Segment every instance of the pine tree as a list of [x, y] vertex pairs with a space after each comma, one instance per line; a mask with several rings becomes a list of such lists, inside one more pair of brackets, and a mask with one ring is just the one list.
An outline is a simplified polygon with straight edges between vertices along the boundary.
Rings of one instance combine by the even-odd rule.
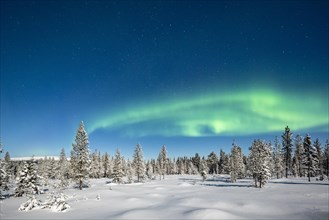
[[164, 145], [163, 145], [159, 154], [158, 159], [158, 170], [160, 177], [160, 181], [161, 179], [161, 175], [163, 176], [163, 180], [166, 172], [166, 171], [168, 159], [167, 154], [166, 146]]
[[283, 157], [282, 153], [281, 144], [279, 142], [277, 137], [276, 136], [274, 143], [274, 171], [276, 174], [277, 179], [281, 178], [282, 177], [283, 167]]
[[142, 148], [140, 144], [137, 144], [135, 150], [133, 157], [133, 165], [135, 172], [135, 173], [137, 176], [137, 181], [140, 182], [140, 181], [145, 179], [145, 174], [146, 170], [144, 161], [143, 157], [143, 153]]
[[98, 151], [96, 149], [94, 153], [92, 153], [91, 158], [91, 165], [90, 176], [93, 178], [100, 178], [101, 176], [101, 171], [100, 156]]
[[10, 155], [8, 151], [7, 151], [5, 155], [4, 159], [8, 164], [10, 161]]
[[285, 129], [285, 131], [282, 136], [283, 143], [282, 141], [283, 149], [283, 154], [284, 158], [283, 159], [285, 166], [285, 175], [287, 179], [288, 177], [288, 175], [291, 170], [292, 160], [292, 134], [289, 127], [287, 126]]
[[258, 140], [254, 140], [254, 141], [251, 148], [250, 149], [250, 157], [249, 155], [250, 161], [250, 165], [254, 180], [255, 180], [255, 185], [257, 188], [257, 182], [259, 183], [259, 187], [261, 188], [266, 184], [268, 180], [271, 176], [269, 165], [269, 162], [271, 155], [269, 144], [264, 142], [265, 141]]
[[301, 135], [297, 134], [295, 140], [295, 161], [297, 168], [299, 178], [300, 177], [304, 176], [303, 170], [302, 167], [302, 156], [304, 152], [303, 141], [303, 137]]
[[209, 173], [212, 174], [217, 174], [216, 171], [216, 166], [218, 162], [218, 159], [216, 153], [212, 151], [208, 156], [207, 160], [207, 164], [209, 169]]
[[151, 163], [152, 162], [148, 161], [146, 171], [147, 177], [150, 179], [152, 179], [154, 174], [153, 172], [153, 168]]
[[317, 166], [318, 172], [316, 173], [322, 177], [323, 173], [323, 158], [321, 146], [321, 142], [320, 144], [318, 137], [314, 142], [314, 144], [313, 145], [317, 152], [318, 163]]
[[71, 156], [71, 160], [73, 174], [73, 178], [76, 182], [76, 183], [80, 190], [82, 190], [83, 186], [87, 186], [87, 182], [90, 169], [89, 143], [87, 133], [84, 128], [84, 126], [83, 122], [81, 122], [76, 134], [75, 143], [72, 144], [73, 148], [73, 150]]
[[202, 177], [202, 178], [204, 182], [207, 178], [208, 170], [207, 162], [204, 160], [202, 160], [200, 164], [200, 168], [201, 172], [200, 173]]
[[318, 166], [318, 158], [316, 149], [312, 146], [312, 144], [311, 137], [307, 134], [304, 139], [303, 146], [304, 146], [303, 161], [302, 159], [303, 168], [306, 172], [308, 177], [308, 181], [310, 182], [310, 177], [316, 174], [316, 173], [318, 169], [317, 164]]
[[240, 147], [235, 144], [233, 141], [232, 146], [230, 158], [230, 172], [231, 180], [232, 182], [236, 182], [237, 178], [242, 178], [244, 175], [244, 167], [242, 151]]
[[2, 191], [10, 190], [9, 189], [9, 184], [10, 176], [8, 172], [8, 165], [9, 161], [5, 159], [1, 159], [2, 147], [1, 141], [0, 143], [0, 198], [2, 198]]
[[41, 193], [39, 181], [40, 177], [37, 173], [37, 169], [35, 160], [33, 158], [32, 160], [28, 162], [24, 162], [23, 168], [20, 172], [16, 182], [17, 187], [16, 187], [15, 191], [15, 195], [16, 197], [20, 197], [26, 194], [37, 194]]
[[130, 161], [128, 161], [127, 166], [127, 177], [128, 183], [133, 183], [133, 178], [134, 172], [132, 164], [131, 165]]
[[110, 166], [110, 161], [108, 153], [106, 152], [103, 156], [102, 160], [102, 164], [104, 173], [103, 172], [103, 177], [109, 177], [111, 173], [110, 170], [111, 169]]
[[64, 148], [62, 148], [60, 153], [59, 162], [60, 166], [59, 171], [59, 178], [60, 180], [59, 187], [63, 189], [67, 187], [69, 184], [69, 179], [68, 181], [69, 176], [68, 163], [65, 152]]
[[200, 165], [201, 159], [198, 153], [197, 152], [193, 158], [192, 157], [192, 162], [195, 167], [196, 167], [198, 172], [200, 172]]
[[113, 174], [113, 182], [119, 183], [119, 184], [123, 183], [124, 172], [123, 163], [123, 159], [119, 151], [117, 149], [114, 161]]
[[326, 143], [324, 148], [323, 159], [323, 169], [326, 176], [329, 177], [329, 141], [327, 138]]

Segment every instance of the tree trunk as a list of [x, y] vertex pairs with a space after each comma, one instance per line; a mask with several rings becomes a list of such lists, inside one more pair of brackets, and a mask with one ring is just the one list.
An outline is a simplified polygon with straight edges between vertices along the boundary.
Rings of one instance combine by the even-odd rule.
[[82, 180], [80, 178], [79, 183], [79, 189], [82, 190]]

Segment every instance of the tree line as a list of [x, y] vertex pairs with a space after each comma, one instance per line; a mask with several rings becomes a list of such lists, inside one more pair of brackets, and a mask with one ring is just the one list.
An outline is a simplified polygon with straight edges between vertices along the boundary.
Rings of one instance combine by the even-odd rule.
[[287, 125], [281, 137], [281, 142], [277, 136], [273, 143], [262, 140], [255, 139], [250, 146], [248, 154], [244, 154], [241, 148], [234, 140], [229, 154], [220, 149], [219, 156], [214, 152], [202, 157], [197, 153], [192, 157], [185, 157], [169, 158], [166, 146], [162, 146], [156, 159], [144, 160], [142, 146], [137, 143], [132, 159], [126, 159], [117, 148], [115, 155], [111, 157], [106, 151], [103, 155], [98, 151], [90, 152], [88, 136], [82, 121], [77, 130], [69, 160], [63, 148], [60, 153], [59, 160], [52, 158], [46, 158], [38, 160], [20, 161], [12, 161], [7, 151], [1, 162], [0, 172], [1, 178], [0, 182], [1, 192], [13, 188], [17, 197], [27, 194], [37, 194], [42, 192], [42, 187], [46, 187], [50, 184], [61, 189], [67, 188], [72, 181], [79, 190], [85, 187], [89, 187], [89, 178], [109, 178], [114, 182], [120, 184], [124, 183], [141, 182], [157, 178], [164, 179], [166, 175], [177, 175], [181, 174], [200, 175], [206, 181], [207, 175], [228, 174], [232, 183], [242, 178], [253, 178], [256, 187], [263, 187], [270, 178], [279, 178], [291, 176], [300, 177], [308, 177], [309, 182], [313, 176], [321, 180], [326, 179], [329, 175], [329, 143], [327, 139], [323, 149], [318, 139], [312, 143], [311, 137], [307, 134], [303, 137], [298, 134], [294, 137]]

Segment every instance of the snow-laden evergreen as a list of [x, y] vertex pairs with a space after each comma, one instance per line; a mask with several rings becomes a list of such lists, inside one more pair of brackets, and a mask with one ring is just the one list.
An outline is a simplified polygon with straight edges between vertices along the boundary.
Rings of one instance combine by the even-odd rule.
[[318, 138], [315, 140], [313, 145], [317, 152], [318, 163], [317, 170], [318, 170], [316, 174], [317, 175], [319, 175], [322, 180], [323, 176], [322, 178], [323, 172], [323, 156], [321, 146], [321, 144]]
[[285, 131], [282, 135], [282, 141], [283, 149], [282, 147], [283, 153], [283, 158], [285, 169], [285, 174], [286, 178], [288, 178], [288, 174], [291, 172], [292, 168], [292, 145], [293, 147], [292, 140], [292, 132], [291, 132], [289, 127], [287, 126], [286, 125]]
[[145, 165], [143, 157], [143, 153], [142, 148], [140, 144], [137, 144], [135, 150], [133, 157], [133, 165], [137, 179], [138, 182], [143, 181], [145, 179], [145, 175], [146, 171]]
[[218, 169], [216, 169], [218, 164], [218, 158], [215, 152], [213, 150], [208, 156], [207, 161], [208, 169], [210, 174], [217, 174]]
[[43, 209], [48, 208], [55, 212], [63, 212], [67, 211], [70, 207], [66, 201], [67, 197], [67, 196], [62, 193], [58, 194], [52, 193], [48, 196], [47, 195], [47, 200], [43, 203], [41, 204]]
[[202, 160], [200, 164], [200, 170], [201, 170], [200, 174], [202, 177], [202, 178], [204, 182], [207, 178], [208, 170], [207, 162], [204, 160]]
[[127, 182], [129, 183], [133, 183], [134, 170], [132, 165], [130, 161], [128, 161], [127, 164]]
[[310, 182], [310, 178], [315, 175], [318, 170], [318, 162], [319, 162], [316, 148], [312, 146], [312, 144], [311, 137], [307, 134], [304, 139], [303, 145], [304, 147], [304, 152], [302, 156], [302, 162], [303, 168], [305, 171], [308, 177], [308, 181]]
[[36, 163], [34, 160], [30, 160], [32, 161], [24, 162], [23, 168], [20, 172], [16, 180], [15, 197], [20, 197], [26, 194], [37, 194], [41, 193], [40, 187], [40, 183], [39, 182], [41, 177], [37, 174], [37, 170]]
[[29, 195], [27, 201], [21, 204], [18, 210], [21, 211], [27, 211], [31, 210], [35, 208], [39, 208], [41, 205], [41, 201], [37, 199], [34, 195]]
[[103, 177], [110, 177], [110, 176], [112, 173], [111, 161], [110, 160], [109, 155], [107, 152], [103, 155], [102, 159], [103, 173]]
[[113, 172], [112, 176], [113, 178], [113, 182], [118, 183], [123, 183], [123, 178], [125, 174], [123, 164], [123, 159], [121, 155], [119, 150], [117, 149], [114, 161]]
[[230, 160], [229, 166], [231, 179], [232, 182], [236, 182], [237, 178], [242, 178], [244, 175], [244, 171], [245, 167], [243, 161], [242, 149], [234, 142], [233, 142], [231, 151]]
[[298, 175], [296, 175], [300, 177], [304, 176], [304, 172], [302, 168], [302, 156], [304, 152], [303, 141], [303, 137], [299, 134], [297, 134], [295, 138], [295, 156], [294, 154], [296, 170]]
[[87, 133], [85, 130], [83, 122], [81, 122], [76, 134], [75, 143], [72, 144], [73, 148], [71, 155], [71, 160], [72, 176], [77, 185], [80, 190], [82, 190], [83, 186], [87, 186], [88, 184], [88, 178], [90, 170], [90, 162], [89, 143]]
[[67, 158], [65, 152], [64, 148], [63, 147], [60, 153], [59, 162], [60, 165], [59, 170], [59, 177], [60, 181], [59, 186], [61, 189], [65, 189], [69, 184], [69, 166]]
[[323, 165], [324, 173], [327, 177], [328, 179], [329, 177], [329, 140], [326, 140], [326, 141], [323, 153]]
[[158, 172], [160, 176], [160, 180], [161, 180], [161, 176], [162, 176], [164, 180], [165, 176], [168, 160], [166, 147], [167, 146], [163, 145], [160, 151], [158, 158]]
[[278, 178], [282, 178], [282, 174], [284, 169], [283, 160], [282, 150], [281, 145], [278, 139], [278, 137], [276, 137], [274, 143], [273, 156], [274, 154], [274, 171], [277, 179]]
[[249, 157], [250, 167], [252, 172], [256, 187], [258, 186], [261, 188], [266, 184], [268, 180], [271, 176], [269, 164], [270, 159], [271, 155], [270, 146], [269, 144], [261, 140], [254, 140], [254, 141], [250, 149], [250, 153]]

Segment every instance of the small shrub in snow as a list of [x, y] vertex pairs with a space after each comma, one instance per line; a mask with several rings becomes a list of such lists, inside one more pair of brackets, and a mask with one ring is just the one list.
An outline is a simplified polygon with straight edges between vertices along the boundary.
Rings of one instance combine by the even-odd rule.
[[38, 207], [40, 207], [41, 203], [39, 200], [37, 200], [35, 196], [30, 196], [28, 200], [26, 202], [22, 203], [18, 210], [21, 211], [28, 211]]
[[52, 211], [59, 212], [67, 211], [70, 207], [66, 202], [67, 196], [66, 197], [63, 193], [57, 194], [51, 193], [47, 200], [43, 205], [43, 208], [48, 208], [52, 210]]
[[100, 200], [100, 195], [97, 195], [96, 198], [96, 200]]

